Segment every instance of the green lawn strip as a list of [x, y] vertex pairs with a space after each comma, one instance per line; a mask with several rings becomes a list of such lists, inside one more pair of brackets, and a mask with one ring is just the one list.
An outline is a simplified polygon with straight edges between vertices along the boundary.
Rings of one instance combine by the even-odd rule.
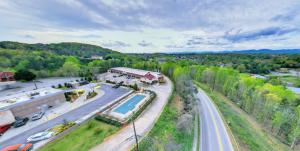
[[56, 140], [44, 146], [41, 150], [42, 151], [86, 151], [93, 147], [94, 146], [101, 143], [106, 137], [111, 135], [118, 131], [119, 129], [120, 128], [111, 125], [100, 122], [94, 119], [91, 119], [91, 120], [86, 123], [85, 123], [72, 131], [64, 136], [59, 138]]
[[215, 92], [213, 92], [205, 85], [200, 83], [196, 83], [197, 85], [198, 86], [202, 88], [214, 102], [218, 107], [220, 111], [221, 111], [227, 122], [230, 122], [229, 126], [239, 144], [242, 148], [246, 148], [247, 150], [256, 151], [261, 151], [282, 150], [289, 150], [285, 147], [277, 148], [282, 145], [279, 144], [275, 146], [274, 144], [270, 143], [273, 140], [270, 140], [265, 132], [261, 131], [258, 131], [252, 127], [248, 120], [240, 114], [233, 110], [221, 97], [225, 97], [219, 93]]
[[[163, 151], [165, 147], [169, 142], [170, 138], [172, 138], [176, 143], [180, 145], [180, 149], [178, 150], [185, 151], [189, 151], [192, 149], [193, 141], [193, 131], [189, 134], [184, 133], [180, 132], [176, 129], [176, 124], [178, 116], [179, 116], [178, 109], [172, 104], [173, 100], [175, 94], [173, 93], [171, 98], [170, 96], [170, 100], [164, 109], [161, 115], [150, 132], [149, 133], [140, 143], [139, 148], [141, 151], [150, 150], [150, 148], [155, 148], [155, 150]], [[149, 142], [150, 138], [152, 140], [150, 144]]]

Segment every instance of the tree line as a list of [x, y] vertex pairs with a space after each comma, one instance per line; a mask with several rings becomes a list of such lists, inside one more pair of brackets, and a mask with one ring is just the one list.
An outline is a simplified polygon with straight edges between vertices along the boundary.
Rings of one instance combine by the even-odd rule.
[[[260, 123], [271, 133], [279, 138], [283, 142], [290, 145], [293, 148], [300, 139], [300, 104], [299, 97], [291, 91], [281, 85], [274, 85], [264, 80], [255, 78], [249, 75], [230, 68], [218, 67], [213, 67], [198, 65], [191, 61], [180, 61], [178, 62], [168, 62], [161, 64], [161, 69], [163, 73], [175, 79], [179, 78], [182, 75], [186, 75], [197, 81], [207, 84], [212, 89], [220, 92], [229, 98], [242, 109], [250, 115], [254, 117]], [[185, 93], [189, 94], [189, 92], [181, 92]]]
[[[66, 55], [60, 55], [52, 52], [35, 50], [29, 51], [25, 50], [1, 49], [0, 47], [0, 71], [11, 71], [17, 73], [22, 76], [22, 73], [28, 73], [29, 77], [34, 77], [30, 74], [33, 74], [38, 78], [63, 76], [68, 77], [74, 77], [78, 76], [83, 77], [95, 77], [95, 75], [101, 73], [106, 72], [109, 68], [114, 67], [122, 66], [143, 69], [151, 70], [155, 71], [158, 67], [157, 61], [150, 59], [145, 59], [133, 56], [129, 56], [125, 54], [115, 53], [105, 55], [102, 60], [92, 59], [88, 59], [76, 56]], [[22, 79], [26, 80], [27, 76]]]
[[232, 68], [244, 73], [263, 74], [267, 74], [273, 71], [279, 70], [281, 68], [296, 68], [294, 69], [300, 68], [300, 54], [275, 54], [277, 55], [269, 54], [232, 54], [227, 54], [156, 54], [138, 55], [141, 57], [150, 57], [165, 60], [173, 60], [175, 61], [188, 60], [201, 65], [224, 67]]

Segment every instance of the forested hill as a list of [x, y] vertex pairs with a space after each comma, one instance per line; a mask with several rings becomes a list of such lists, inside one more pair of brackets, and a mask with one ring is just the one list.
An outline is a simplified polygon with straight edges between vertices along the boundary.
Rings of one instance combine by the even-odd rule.
[[16, 42], [8, 41], [4, 41], [0, 42], [0, 48], [7, 49], [15, 49], [32, 51], [35, 50], [40, 50], [52, 52], [61, 55], [66, 55], [70, 56], [70, 55], [74, 56], [83, 57], [89, 57], [95, 55], [104, 56], [109, 54], [118, 53], [120, 53], [119, 52], [93, 45], [80, 43], [70, 42], [57, 43], [45, 44], [38, 43], [36, 44], [29, 44]]
[[241, 54], [300, 54], [300, 49], [290, 49], [276, 50], [264, 49], [261, 49], [257, 50], [249, 50], [233, 51], [224, 51], [219, 53], [226, 53]]

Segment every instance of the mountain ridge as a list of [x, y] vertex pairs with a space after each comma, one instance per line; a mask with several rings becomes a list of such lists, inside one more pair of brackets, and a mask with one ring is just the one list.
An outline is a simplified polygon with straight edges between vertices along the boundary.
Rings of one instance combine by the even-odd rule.
[[109, 54], [112, 54], [121, 53], [110, 49], [95, 45], [81, 43], [75, 42], [69, 42], [53, 43], [47, 44], [39, 43], [31, 44], [18, 42], [10, 41], [1, 41], [0, 44], [0, 48], [5, 49], [17, 49], [29, 51], [38, 50], [47, 51], [55, 53], [61, 55], [72, 55], [82, 57], [90, 57], [94, 55], [105, 56]]

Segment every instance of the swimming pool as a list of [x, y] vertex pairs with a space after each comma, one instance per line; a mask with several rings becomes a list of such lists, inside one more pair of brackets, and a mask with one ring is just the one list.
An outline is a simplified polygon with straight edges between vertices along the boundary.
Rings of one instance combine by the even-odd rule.
[[138, 94], [134, 96], [129, 99], [124, 103], [115, 109], [114, 108], [114, 112], [121, 113], [121, 114], [125, 114], [136, 107], [137, 104], [147, 96]]

